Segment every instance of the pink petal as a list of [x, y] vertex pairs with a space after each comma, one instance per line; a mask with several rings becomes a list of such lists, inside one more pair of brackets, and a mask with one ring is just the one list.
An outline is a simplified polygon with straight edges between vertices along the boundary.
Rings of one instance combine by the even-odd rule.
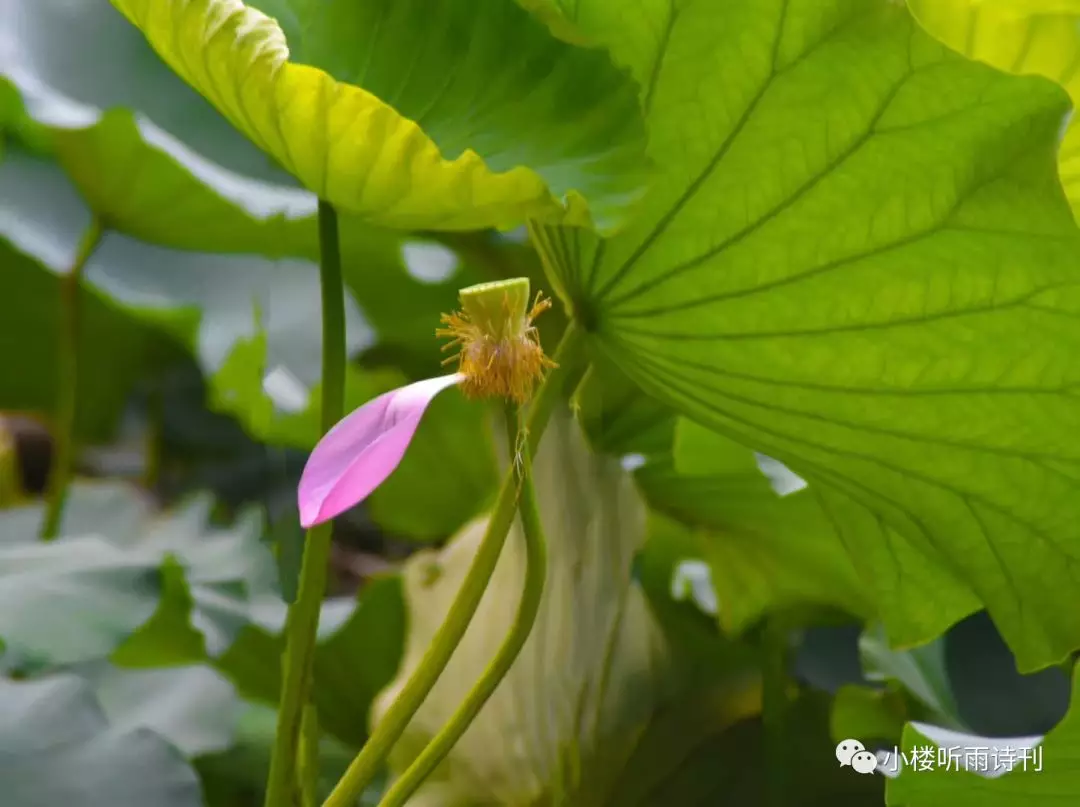
[[327, 521], [362, 501], [391, 475], [401, 461], [429, 404], [438, 393], [462, 380], [463, 375], [453, 374], [417, 382], [386, 393], [361, 406], [337, 423], [317, 444], [305, 465], [298, 488], [298, 501], [301, 525], [305, 528]]

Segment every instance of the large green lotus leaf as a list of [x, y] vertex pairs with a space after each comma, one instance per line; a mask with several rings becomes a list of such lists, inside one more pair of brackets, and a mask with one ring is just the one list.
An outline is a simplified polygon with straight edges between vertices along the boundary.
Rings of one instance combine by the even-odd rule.
[[609, 362], [596, 363], [576, 393], [575, 402], [592, 444], [604, 452], [621, 456], [653, 511], [649, 527], [649, 548], [678, 552], [681, 559], [670, 579], [671, 590], [691, 599], [729, 631], [741, 631], [772, 610], [792, 605], [833, 606], [868, 619], [881, 613], [890, 625], [933, 624], [936, 612], [925, 603], [941, 599], [940, 590], [954, 585], [928, 557], [882, 542], [880, 528], [841, 498], [826, 499], [816, 487], [810, 488], [781, 465], [675, 413], [640, 390]]
[[143, 728], [123, 730], [111, 727], [87, 683], [74, 675], [58, 675], [30, 681], [14, 682], [0, 679], [0, 779], [4, 784], [4, 804], [9, 807], [35, 807], [58, 804], [77, 804], [90, 807], [202, 807], [198, 776], [178, 752], [157, 734]]
[[[996, 0], [908, 0], [909, 7], [926, 29], [946, 44], [971, 58], [980, 60], [1011, 73], [1041, 75], [1058, 82], [1067, 90], [1075, 105], [1080, 98], [1080, 3], [1063, 0], [1014, 1]], [[1080, 129], [1071, 123], [1063, 134], [1058, 157], [1061, 179], [1076, 215], [1080, 215]]]
[[[547, 581], [536, 626], [509, 674], [432, 779], [417, 794], [410, 805], [532, 804], [563, 798], [566, 804], [622, 804], [613, 794], [632, 754], [639, 781], [666, 779], [697, 746], [702, 737], [759, 708], [754, 691], [732, 684], [699, 701], [692, 715], [673, 706], [674, 663], [640, 586], [632, 580], [631, 564], [644, 538], [644, 508], [628, 477], [616, 460], [589, 454], [575, 422], [558, 412], [541, 442], [533, 469], [549, 548]], [[523, 538], [515, 525], [496, 568], [493, 579], [458, 651], [391, 756], [391, 768], [401, 771], [451, 715], [506, 635], [520, 594], [524, 567]], [[409, 622], [404, 659], [395, 679], [376, 701], [376, 719], [384, 712], [418, 662], [457, 591], [487, 524], [484, 518], [467, 526], [445, 549], [415, 554], [404, 567], [404, 583]], [[678, 743], [663, 743], [678, 733], [682, 729]]]
[[641, 392], [622, 373], [603, 362], [595, 366], [575, 397], [592, 443], [605, 452], [623, 456], [654, 515], [650, 522], [650, 542], [682, 544], [688, 562], [707, 564], [708, 578], [684, 574], [678, 584], [702, 585], [715, 592], [711, 612], [727, 630], [741, 631], [771, 610], [793, 605], [835, 606], [866, 619], [882, 612], [892, 624], [932, 624], [937, 615], [926, 603], [940, 598], [939, 587], [951, 585], [925, 557], [911, 552], [902, 555], [905, 573], [898, 573], [896, 552], [881, 540], [880, 528], [860, 510], [814, 486], [806, 487], [788, 471], [789, 481], [776, 477], [787, 469], [722, 435], [678, 416], [668, 407]]
[[646, 395], [617, 368], [608, 361], [593, 361], [573, 396], [573, 404], [583, 428], [593, 448], [602, 453], [634, 458], [632, 464], [655, 458], [670, 461], [674, 443], [677, 417], [671, 408]]
[[647, 108], [670, 34], [688, 0], [627, 0], [616, 7], [601, 0], [515, 0], [544, 22], [556, 34], [573, 41], [601, 43], [609, 49], [615, 62], [633, 74], [643, 92]]
[[[1080, 668], [1073, 671], [1072, 699], [1069, 711], [1061, 722], [1044, 737], [1010, 738], [988, 738], [949, 732], [932, 725], [909, 724], [905, 729], [900, 750], [909, 755], [912, 747], [929, 748], [936, 764], [939, 749], [944, 749], [943, 757], [952, 764], [916, 770], [901, 763], [899, 774], [888, 782], [886, 804], [907, 807], [1038, 807], [1073, 804], [1080, 789]], [[966, 761], [973, 764], [981, 773], [957, 769], [957, 763]]]
[[674, 469], [661, 463], [646, 466], [637, 472], [652, 506], [703, 532], [715, 583], [729, 609], [719, 614], [722, 624], [743, 628], [767, 609], [782, 605], [809, 604], [833, 605], [865, 618], [879, 614], [896, 636], [918, 627], [933, 631], [940, 607], [968, 608], [974, 599], [941, 566], [914, 547], [899, 542], [862, 508], [826, 486], [807, 484], [772, 459], [750, 451], [733, 440], [681, 417], [675, 426]]
[[[833, 510], [818, 492], [804, 488], [781, 496], [770, 483], [754, 454], [735, 442], [681, 419], [676, 426], [674, 463], [649, 462], [635, 474], [652, 508], [688, 526], [700, 536], [719, 601], [718, 616], [721, 624], [731, 630], [743, 630], [768, 610], [793, 604], [833, 605], [865, 618], [906, 591], [876, 590], [860, 576], [860, 567], [846, 552], [847, 531], [864, 529], [866, 524], [852, 523], [847, 512]], [[661, 531], [672, 528], [659, 523], [654, 528]]]
[[786, 464], [832, 503], [843, 502], [880, 541], [926, 557], [951, 582], [915, 606], [928, 619], [889, 627], [892, 643], [926, 642], [984, 602], [1025, 671], [1055, 662], [1080, 644], [1080, 608], [1064, 606], [1060, 593], [1080, 590], [1077, 501], [1080, 449], [1065, 438], [1077, 424], [1072, 389], [1080, 370], [1075, 358], [1078, 237], [1055, 174], [1053, 157], [1068, 99], [1048, 81], [1007, 76], [956, 55], [920, 31], [904, 7], [875, 0], [741, 2], [677, 5], [647, 100], [652, 152], [668, 158], [635, 225], [608, 242], [574, 231], [536, 231], [557, 286], [599, 349], [648, 392], [710, 428]]
[[552, 37], [546, 28], [512, 3], [475, 5], [464, 0], [442, 3], [436, 11], [420, 0], [313, 3], [285, 0], [261, 3], [280, 23], [238, 0], [114, 0], [114, 4], [140, 29], [165, 62], [209, 100], [234, 125], [320, 197], [368, 221], [401, 228], [467, 229], [518, 224], [528, 215], [609, 228], [638, 193], [643, 177], [643, 128], [632, 82], [611, 65], [603, 51], [579, 49]]
[[562, 9], [551, 0], [516, 0], [519, 6], [527, 10], [547, 25], [552, 34], [569, 43], [587, 47], [596, 45], [590, 39], [582, 34], [574, 24], [568, 21]]

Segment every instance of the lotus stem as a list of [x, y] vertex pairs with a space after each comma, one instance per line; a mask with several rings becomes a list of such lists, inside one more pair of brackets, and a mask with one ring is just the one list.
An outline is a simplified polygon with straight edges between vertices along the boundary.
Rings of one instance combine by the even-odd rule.
[[48, 489], [46, 511], [41, 530], [41, 539], [46, 542], [55, 539], [59, 534], [74, 462], [74, 438], [77, 403], [79, 364], [78, 358], [80, 329], [80, 296], [82, 274], [86, 264], [101, 241], [103, 230], [100, 220], [93, 218], [82, 236], [73, 264], [60, 282], [61, 313], [60, 320], [60, 337], [58, 341], [58, 393], [54, 457]]
[[534, 626], [540, 607], [547, 570], [547, 546], [540, 518], [532, 476], [531, 453], [525, 433], [519, 429], [519, 414], [508, 405], [506, 415], [511, 465], [519, 491], [518, 504], [526, 550], [526, 566], [524, 586], [512, 627], [493, 659], [450, 719], [382, 798], [378, 807], [402, 807], [446, 756], [472, 723], [508, 673], [524, 646]]
[[[300, 802], [301, 789], [297, 774], [302, 744], [318, 743], [314, 732], [302, 732], [305, 711], [310, 702], [313, 682], [313, 661], [318, 623], [326, 585], [332, 535], [332, 521], [308, 529], [304, 545], [297, 595], [289, 607], [286, 621], [281, 700], [265, 801], [266, 807], [289, 807]], [[337, 216], [330, 203], [320, 201], [318, 207], [322, 312], [322, 380], [321, 429], [324, 434], [343, 417], [345, 361], [345, 310]], [[310, 763], [315, 757], [315, 748], [303, 750], [303, 758]]]
[[788, 696], [788, 666], [790, 659], [790, 631], [788, 621], [784, 614], [774, 614], [766, 618], [762, 634], [763, 656], [763, 693], [762, 716], [765, 753], [765, 767], [767, 774], [767, 804], [771, 807], [782, 807], [790, 803], [790, 790], [788, 768], [790, 750], [787, 746], [788, 714], [789, 707]]

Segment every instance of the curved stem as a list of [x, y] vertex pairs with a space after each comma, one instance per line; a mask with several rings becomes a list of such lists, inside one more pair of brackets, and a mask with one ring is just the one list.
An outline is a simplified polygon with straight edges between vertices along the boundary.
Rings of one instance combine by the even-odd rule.
[[74, 432], [77, 409], [78, 379], [78, 357], [80, 326], [80, 292], [83, 269], [101, 240], [103, 233], [101, 222], [94, 217], [82, 237], [74, 261], [68, 273], [60, 279], [61, 314], [60, 321], [61, 335], [58, 341], [58, 365], [60, 373], [58, 381], [58, 397], [55, 440], [55, 451], [47, 499], [47, 507], [41, 530], [41, 539], [46, 542], [55, 539], [59, 532], [69, 484], [71, 479], [74, 454]]
[[[332, 535], [332, 522], [327, 522], [308, 530], [304, 546], [297, 596], [289, 607], [285, 628], [282, 692], [265, 802], [266, 807], [290, 807], [298, 801], [297, 768], [304, 711], [310, 700], [316, 631], [325, 590]], [[337, 217], [330, 203], [320, 201], [318, 207], [322, 309], [322, 372], [321, 427], [324, 434], [343, 416], [345, 356], [345, 311]], [[304, 743], [317, 741], [305, 736]]]
[[[511, 464], [519, 491], [519, 509], [526, 549], [526, 566], [524, 586], [518, 609], [510, 631], [487, 668], [449, 720], [402, 775], [394, 783], [379, 802], [379, 807], [402, 807], [445, 757], [468, 728], [509, 671], [531, 632], [539, 611], [547, 570], [547, 550], [532, 480], [531, 453], [526, 440], [520, 443], [516, 411], [507, 406], [508, 445], [511, 453]], [[515, 447], [522, 444], [521, 456], [515, 456]]]
[[[460, 589], [440, 627], [419, 664], [322, 807], [352, 807], [376, 774], [380, 766], [444, 670], [473, 617], [493, 572], [517, 509], [517, 484], [512, 468], [504, 479], [484, 536]], [[572, 323], [567, 328], [554, 357], [559, 366], [548, 373], [529, 409], [525, 429], [530, 441], [539, 440], [559, 395], [567, 368], [577, 366], [582, 348], [581, 334]]]

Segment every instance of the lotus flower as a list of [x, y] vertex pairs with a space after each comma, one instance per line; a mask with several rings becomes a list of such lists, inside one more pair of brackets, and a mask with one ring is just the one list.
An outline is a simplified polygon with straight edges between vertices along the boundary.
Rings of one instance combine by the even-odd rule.
[[548, 367], [556, 366], [542, 351], [533, 320], [552, 304], [538, 295], [530, 310], [528, 303], [530, 291], [527, 277], [472, 286], [459, 292], [463, 311], [441, 316], [445, 327], [437, 330], [436, 336], [453, 338], [444, 349], [458, 347], [458, 352], [443, 363], [458, 361], [457, 373], [422, 380], [380, 395], [343, 418], [317, 443], [303, 470], [297, 493], [301, 525], [306, 528], [328, 521], [364, 500], [398, 468], [427, 408], [438, 393], [457, 384], [470, 399], [499, 398], [524, 404], [531, 396], [534, 385]]

